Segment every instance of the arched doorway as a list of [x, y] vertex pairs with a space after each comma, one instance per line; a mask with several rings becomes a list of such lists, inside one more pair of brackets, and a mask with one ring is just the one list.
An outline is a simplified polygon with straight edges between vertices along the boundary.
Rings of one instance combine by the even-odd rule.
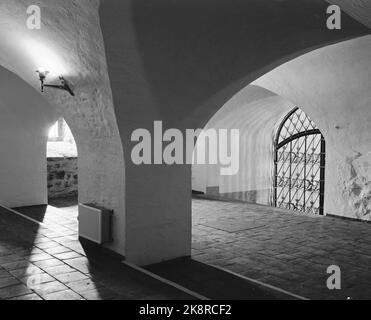
[[275, 155], [274, 194], [274, 206], [301, 212], [322, 215], [324, 214], [325, 163], [326, 149], [324, 137], [316, 125], [300, 108], [296, 107], [284, 118], [280, 125], [275, 138]]
[[77, 146], [71, 130], [64, 118], [61, 117], [51, 128], [50, 127], [47, 145], [47, 162], [48, 196], [49, 203], [51, 201], [66, 198], [73, 200], [77, 205], [78, 187], [78, 157]]

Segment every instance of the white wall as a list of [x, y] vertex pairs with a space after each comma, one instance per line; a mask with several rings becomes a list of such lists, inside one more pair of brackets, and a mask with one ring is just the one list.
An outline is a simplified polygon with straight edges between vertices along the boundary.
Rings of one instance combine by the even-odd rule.
[[0, 161], [0, 204], [10, 207], [14, 207], [43, 204], [47, 204], [46, 148], [47, 132], [49, 126], [53, 123], [54, 115], [52, 110], [40, 94], [18, 77], [2, 68], [0, 68], [0, 148], [1, 152]]
[[267, 195], [263, 192], [254, 199], [249, 198], [245, 191], [263, 190], [272, 185], [272, 172], [273, 156], [270, 152], [272, 147], [273, 136], [280, 119], [295, 105], [299, 106], [316, 124], [324, 135], [326, 143], [325, 213], [365, 220], [371, 220], [371, 95], [371, 84], [370, 80], [371, 68], [371, 36], [366, 36], [316, 50], [286, 63], [263, 76], [254, 82], [252, 87], [261, 86], [283, 97], [254, 99], [250, 86], [244, 89], [230, 101], [212, 118], [207, 127], [241, 128], [241, 138], [240, 173], [234, 177], [220, 177], [218, 171], [206, 167], [201, 180], [194, 176], [200, 173], [200, 168], [195, 169], [193, 181], [204, 185], [204, 190], [209, 186], [219, 186], [221, 194], [232, 194], [233, 197], [264, 204], [270, 204], [266, 201]]
[[[283, 11], [281, 3], [271, 0], [268, 6], [257, 5], [259, 1], [247, 1], [215, 0], [215, 10], [211, 11], [198, 0], [170, 1], [156, 1], [157, 6], [145, 0], [101, 0], [98, 14], [99, 0], [38, 0], [44, 9], [42, 30], [28, 30], [25, 23], [26, 0], [8, 0], [0, 2], [1, 29], [0, 64], [15, 72], [38, 90], [39, 84], [35, 76], [35, 70], [50, 60], [52, 72], [63, 67], [65, 77], [75, 85], [76, 97], [72, 98], [64, 93], [48, 90], [45, 94], [49, 101], [70, 124], [79, 149], [79, 194], [81, 202], [93, 202], [114, 210], [114, 242], [110, 248], [126, 256], [129, 261], [145, 264], [191, 254], [191, 167], [135, 167], [130, 162], [131, 143], [130, 137], [133, 130], [139, 128], [151, 128], [154, 120], [163, 119], [170, 128], [195, 128], [203, 124], [237, 91], [252, 81], [266, 70], [301, 52], [343, 39], [366, 33], [366, 29], [344, 17], [344, 30], [333, 33], [319, 26], [318, 14], [324, 13], [325, 4], [315, 0], [308, 8], [312, 14], [308, 14], [296, 0], [289, 0]], [[123, 146], [128, 159], [125, 165], [123, 156]], [[262, 16], [266, 25], [262, 28]]]
[[261, 204], [270, 204], [273, 181], [273, 139], [278, 126], [282, 118], [294, 107], [292, 103], [280, 97], [265, 89], [250, 85], [239, 92], [218, 111], [204, 129], [212, 128], [219, 129], [239, 129], [240, 133], [239, 160], [239, 170], [237, 174], [232, 176], [220, 176], [220, 166], [210, 165], [193, 165], [193, 190], [205, 192], [211, 187], [218, 187], [221, 195], [227, 197], [231, 197]]
[[366, 36], [317, 50], [293, 60], [277, 68], [253, 83], [266, 88], [298, 104], [307, 113], [320, 129], [326, 140], [326, 174], [325, 197], [325, 213], [367, 220], [371, 220], [371, 83], [370, 79], [371, 71], [371, 36]]
[[[105, 49], [100, 27], [98, 0], [40, 0], [36, 2], [42, 9], [42, 28], [38, 30], [28, 29], [26, 23], [28, 2], [21, 0], [0, 1], [0, 19], [1, 23], [0, 34], [0, 65], [18, 75], [38, 91], [40, 87], [35, 71], [43, 67], [49, 71], [47, 82], [57, 83], [60, 73], [73, 85], [75, 93], [74, 97], [63, 91], [46, 88], [43, 96], [58, 114], [57, 119], [62, 116], [69, 125], [76, 140], [79, 156], [78, 162], [79, 172], [79, 201], [83, 203], [92, 203], [113, 210], [113, 242], [105, 246], [125, 256], [125, 218], [125, 168], [123, 151], [115, 115], [106, 62]], [[23, 94], [21, 89], [18, 94]]]

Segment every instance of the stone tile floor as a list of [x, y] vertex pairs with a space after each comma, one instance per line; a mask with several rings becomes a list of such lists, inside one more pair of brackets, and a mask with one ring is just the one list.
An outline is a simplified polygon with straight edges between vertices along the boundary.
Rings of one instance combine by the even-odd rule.
[[[346, 220], [337, 218], [305, 216], [279, 209], [238, 202], [229, 202], [193, 199], [193, 259], [209, 264], [215, 265], [311, 299], [371, 299], [371, 224], [363, 222]], [[330, 275], [325, 272], [330, 265], [336, 265], [341, 268], [342, 276], [342, 290], [336, 291], [328, 290], [326, 282]]]
[[8, 211], [0, 208], [0, 299], [25, 300], [93, 300], [108, 299], [112, 300], [123, 299], [153, 299], [157, 300], [178, 299], [190, 299], [191, 297], [177, 290], [149, 277], [122, 264], [120, 260], [83, 244], [78, 241], [77, 232], [76, 210], [62, 211], [49, 206], [45, 211], [35, 208], [27, 208], [19, 209], [36, 219], [43, 219], [44, 225], [40, 226]]
[[[208, 264], [217, 266], [312, 299], [371, 299], [371, 224], [355, 221], [343, 220], [338, 218], [305, 216], [274, 208], [238, 202], [228, 202], [195, 198], [193, 202], [193, 238], [192, 251], [193, 259]], [[117, 292], [112, 293], [110, 286], [100, 289], [103, 281], [88, 282], [92, 277], [92, 270], [84, 254], [84, 250], [75, 239], [77, 224], [77, 207], [71, 202], [62, 211], [51, 207], [40, 217], [39, 211], [26, 208], [25, 213], [37, 220], [42, 219], [46, 227], [56, 229], [58, 233], [46, 229], [38, 230], [35, 238], [29, 239], [35, 243], [31, 253], [27, 249], [12, 248], [12, 244], [2, 241], [7, 238], [1, 229], [0, 246], [0, 286], [6, 286], [26, 298], [57, 298], [59, 295], [66, 298], [80, 297], [87, 298], [122, 297], [127, 297], [128, 292], [119, 287]], [[24, 260], [29, 261], [44, 278], [46, 284], [52, 282], [49, 276], [62, 283], [61, 291], [49, 293], [47, 285], [36, 293], [29, 293], [25, 287], [19, 284], [25, 281], [29, 275], [28, 269], [24, 268]], [[342, 272], [342, 290], [333, 291], [327, 290], [326, 281], [329, 276], [326, 272], [329, 265], [338, 265]], [[169, 296], [148, 289], [150, 293], [146, 295], [146, 290], [142, 289], [139, 297], [164, 297]], [[9, 247], [15, 251], [15, 256], [9, 254]], [[134, 298], [139, 295], [134, 292], [128, 297]], [[63, 201], [54, 205], [64, 207]], [[113, 275], [108, 283], [114, 285]], [[13, 295], [14, 291], [4, 295]], [[6, 256], [1, 256], [5, 249]]]

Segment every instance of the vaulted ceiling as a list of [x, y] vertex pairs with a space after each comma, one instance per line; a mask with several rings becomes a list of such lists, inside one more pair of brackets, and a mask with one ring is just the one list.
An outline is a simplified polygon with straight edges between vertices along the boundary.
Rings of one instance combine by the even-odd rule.
[[338, 5], [349, 15], [366, 26], [370, 28], [371, 28], [371, 1], [369, 0], [327, 0], [329, 3]]

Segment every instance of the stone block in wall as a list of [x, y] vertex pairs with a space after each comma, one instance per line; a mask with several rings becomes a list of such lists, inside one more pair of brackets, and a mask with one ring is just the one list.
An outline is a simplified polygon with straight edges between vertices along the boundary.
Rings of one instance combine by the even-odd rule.
[[70, 196], [77, 195], [78, 191], [78, 159], [74, 157], [68, 157], [62, 158], [47, 158], [48, 180], [48, 199]]

